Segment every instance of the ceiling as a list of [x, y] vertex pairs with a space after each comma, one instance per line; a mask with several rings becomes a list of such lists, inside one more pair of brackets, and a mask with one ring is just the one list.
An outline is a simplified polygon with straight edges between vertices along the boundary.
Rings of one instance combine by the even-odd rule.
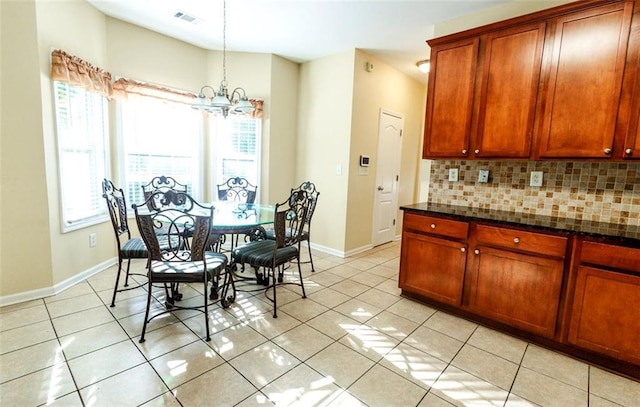
[[[226, 5], [227, 22], [226, 26], [227, 51], [259, 53], [271, 53], [299, 63], [343, 52], [355, 48], [361, 49], [396, 69], [426, 84], [427, 76], [417, 69], [416, 62], [429, 57], [429, 49], [425, 41], [433, 36], [433, 25], [511, 0], [450, 0], [446, 1], [402, 0], [229, 0]], [[223, 0], [87, 0], [106, 15], [143, 27], [206, 49], [219, 50], [223, 49]], [[173, 16], [177, 13], [183, 13], [196, 19], [192, 23]]]

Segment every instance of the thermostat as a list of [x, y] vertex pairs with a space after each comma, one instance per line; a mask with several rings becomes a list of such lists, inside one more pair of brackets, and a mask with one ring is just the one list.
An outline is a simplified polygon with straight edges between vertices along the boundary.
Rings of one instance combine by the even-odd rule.
[[363, 167], [367, 167], [369, 166], [370, 158], [369, 156], [361, 155], [360, 158], [360, 166]]

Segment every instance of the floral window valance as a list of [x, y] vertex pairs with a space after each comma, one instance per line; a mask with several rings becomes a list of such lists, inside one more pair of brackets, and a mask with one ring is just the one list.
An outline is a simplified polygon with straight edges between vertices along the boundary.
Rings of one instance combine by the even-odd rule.
[[75, 86], [81, 87], [88, 91], [96, 92], [106, 97], [111, 97], [112, 91], [111, 74], [77, 57], [68, 54], [60, 50], [54, 50], [52, 53], [51, 78], [54, 80], [68, 83]]
[[[195, 93], [183, 91], [121, 77], [112, 83], [112, 74], [87, 62], [78, 57], [70, 55], [60, 50], [54, 50], [52, 54], [51, 77], [54, 80], [65, 82], [108, 97], [116, 97], [125, 98], [129, 94], [136, 94], [191, 105], [197, 97]], [[253, 118], [263, 118], [263, 100], [249, 99], [255, 110], [246, 116]]]
[[114, 96], [125, 98], [129, 94], [134, 94], [182, 103], [191, 105], [198, 96], [194, 93], [181, 91], [161, 86], [125, 78], [118, 78], [113, 85], [113, 90]]

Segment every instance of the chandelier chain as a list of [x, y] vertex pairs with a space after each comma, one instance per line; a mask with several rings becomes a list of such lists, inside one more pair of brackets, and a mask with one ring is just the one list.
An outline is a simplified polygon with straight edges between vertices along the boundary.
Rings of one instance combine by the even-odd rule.
[[226, 78], [226, 0], [223, 0], [223, 81], [225, 84], [225, 88], [227, 83]]
[[[225, 119], [229, 113], [236, 114], [245, 115], [254, 111], [255, 109], [252, 103], [248, 98], [245, 91], [242, 87], [237, 87], [229, 94], [228, 85], [226, 78], [226, 50], [227, 8], [226, 0], [223, 0], [223, 59], [222, 63], [223, 75], [223, 79], [218, 90], [208, 85], [202, 87], [196, 101], [191, 107], [198, 110], [203, 110], [207, 112], [216, 112], [221, 113]], [[214, 94], [209, 101], [204, 92], [206, 89], [210, 89]]]

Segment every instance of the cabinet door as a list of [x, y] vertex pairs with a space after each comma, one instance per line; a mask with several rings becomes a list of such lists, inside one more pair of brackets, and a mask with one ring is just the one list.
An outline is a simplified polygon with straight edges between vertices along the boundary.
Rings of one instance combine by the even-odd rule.
[[468, 154], [475, 81], [478, 49], [479, 42], [478, 37], [450, 44], [433, 47], [431, 51], [432, 70], [429, 79], [423, 154], [423, 158], [452, 157], [465, 158]]
[[478, 109], [478, 127], [474, 149], [475, 157], [526, 157], [530, 155], [543, 46], [546, 23], [540, 23], [498, 32], [487, 35], [482, 60], [481, 91]]
[[[640, 52], [637, 50], [640, 49], [640, 27], [634, 34], [633, 43], [630, 43], [630, 53], [632, 49], [638, 54], [636, 60], [635, 79], [633, 88], [628, 119], [628, 123], [627, 134], [623, 148], [623, 157], [626, 159], [640, 159]], [[637, 13], [640, 17], [640, 12]]]
[[631, 120], [627, 136], [624, 147], [624, 158], [629, 159], [640, 159], [640, 74], [639, 74], [637, 91], [635, 97], [635, 105], [633, 113], [631, 116]]
[[581, 266], [578, 270], [575, 293], [571, 317], [568, 341], [578, 346], [634, 363], [640, 364], [640, 277], [608, 271], [601, 269]]
[[554, 336], [558, 310], [563, 271], [563, 260], [551, 259], [480, 246], [474, 250], [474, 265], [471, 279], [470, 306], [475, 312], [518, 328], [549, 337]]
[[402, 242], [400, 272], [400, 287], [404, 290], [425, 296], [441, 302], [459, 306], [461, 302], [466, 260], [466, 245], [452, 241], [411, 233], [404, 233]]
[[555, 19], [551, 31], [555, 33], [545, 47], [549, 64], [548, 76], [541, 93], [543, 110], [539, 133], [538, 156], [543, 157], [609, 158], [612, 153], [618, 108], [620, 99], [630, 25], [634, 2], [619, 2], [613, 4], [567, 15]]

